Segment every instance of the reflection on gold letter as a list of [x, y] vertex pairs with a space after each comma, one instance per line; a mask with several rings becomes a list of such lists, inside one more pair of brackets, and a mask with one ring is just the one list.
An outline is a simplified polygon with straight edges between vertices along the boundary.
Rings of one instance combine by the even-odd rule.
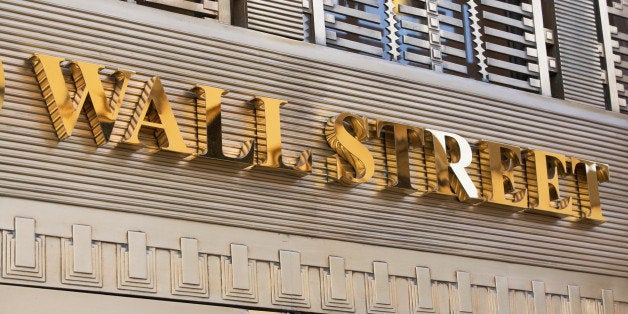
[[[386, 156], [386, 162], [396, 168], [396, 174], [394, 174], [389, 165], [388, 172], [388, 183], [387, 188], [396, 189], [410, 193], [415, 193], [418, 189], [413, 186], [411, 182], [410, 163], [410, 149], [411, 145], [423, 145], [424, 141], [424, 129], [417, 127], [412, 127], [390, 122], [382, 121], [377, 121], [376, 131], [379, 137], [383, 136], [384, 140]], [[386, 129], [392, 130], [393, 141], [387, 140], [382, 131], [386, 132]], [[396, 160], [393, 164], [392, 160]]]
[[483, 191], [488, 201], [492, 203], [523, 208], [527, 208], [527, 189], [516, 190], [515, 185], [515, 181], [514, 168], [522, 166], [522, 162], [521, 149], [518, 147], [490, 141], [481, 141], [479, 144], [481, 159], [484, 164], [488, 158], [488, 167], [482, 168], [491, 170], [482, 172], [482, 183]]
[[[311, 164], [312, 162], [310, 149], [303, 151], [300, 156], [293, 165], [287, 165], [282, 160], [282, 150], [280, 120], [280, 108], [286, 101], [264, 97], [255, 97], [252, 102], [256, 109], [256, 116], [258, 129], [258, 158], [259, 166], [274, 168], [290, 169], [305, 174], [311, 172], [312, 168]], [[265, 146], [260, 145], [262, 141], [265, 141]], [[264, 136], [259, 136], [260, 134], [264, 134]]]
[[[369, 181], [373, 176], [375, 167], [373, 156], [367, 148], [361, 142], [368, 139], [368, 122], [366, 118], [350, 113], [342, 113], [330, 119], [327, 123], [325, 129], [326, 138], [330, 146], [337, 154], [332, 157], [335, 161], [336, 170], [336, 174], [335, 178], [341, 183], [347, 185], [355, 185]], [[342, 162], [341, 158], [345, 160], [352, 166], [355, 171], [355, 176], [350, 172]]]
[[2, 109], [4, 97], [5, 95], [5, 79], [2, 61], [0, 59], [0, 109]]
[[465, 169], [472, 163], [472, 152], [469, 144], [465, 139], [456, 134], [427, 129], [432, 135], [433, 140], [435, 163], [438, 186], [438, 193], [442, 194], [451, 195], [453, 191], [460, 201], [476, 201], [480, 199], [478, 191]]
[[159, 77], [154, 77], [147, 82], [133, 115], [125, 136], [124, 142], [131, 144], [140, 144], [140, 131], [144, 126], [153, 129], [158, 149], [182, 153], [190, 153], [184, 142], [177, 123]]
[[105, 66], [78, 61], [71, 61], [70, 67], [76, 87], [76, 94], [70, 100], [70, 93], [67, 89], [60, 65], [64, 58], [55, 57], [39, 54], [35, 54], [31, 59], [45, 101], [52, 119], [55, 130], [59, 139], [63, 140], [71, 135], [82, 109], [85, 111], [97, 145], [103, 145], [108, 141], [126, 90], [129, 78], [133, 73], [132, 71], [120, 70], [114, 74], [117, 80], [116, 88], [110, 102], [108, 104], [99, 73]]
[[572, 171], [576, 176], [578, 187], [578, 191], [581, 209], [581, 218], [591, 220], [597, 222], [603, 222], [607, 219], [603, 218], [602, 212], [598, 184], [609, 180], [609, 170], [608, 165], [596, 163], [591, 161], [581, 160], [575, 158], [571, 158]]
[[228, 92], [227, 90], [206, 86], [197, 85], [193, 90], [197, 97], [197, 111], [199, 118], [203, 113], [205, 117], [206, 128], [199, 127], [197, 131], [199, 135], [199, 139], [198, 156], [203, 157], [238, 162], [248, 166], [253, 164], [254, 150], [251, 149], [253, 140], [248, 141], [243, 144], [237, 157], [229, 157], [224, 155], [222, 137], [221, 102], [222, 96]]
[[[553, 215], [561, 217], [578, 215], [572, 209], [572, 201], [571, 197], [566, 199], [560, 198], [559, 187], [559, 176], [565, 175], [566, 165], [566, 161], [564, 155], [537, 150], [528, 150], [526, 152], [529, 199], [530, 206], [534, 211]], [[536, 184], [533, 183], [536, 179]]]

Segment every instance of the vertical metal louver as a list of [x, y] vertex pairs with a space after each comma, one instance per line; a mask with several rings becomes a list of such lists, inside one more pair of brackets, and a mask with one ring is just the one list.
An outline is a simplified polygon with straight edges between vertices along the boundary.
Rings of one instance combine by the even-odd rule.
[[415, 66], [430, 68], [434, 70], [473, 78], [551, 96], [551, 74], [557, 71], [557, 59], [548, 54], [548, 47], [554, 45], [554, 32], [543, 27], [542, 0], [536, 0], [311, 0], [312, 7], [306, 11], [311, 19], [312, 32], [306, 31], [313, 42]]
[[[443, 48], [443, 64], [444, 70], [454, 73], [464, 74], [468, 74], [467, 65], [471, 60], [473, 54], [471, 50], [472, 48], [471, 44], [466, 43], [471, 40], [470, 31], [471, 33], [469, 22], [465, 17], [466, 6], [463, 6], [464, 1], [438, 1], [438, 7], [441, 36], [441, 44]], [[465, 37], [465, 28], [467, 32], [468, 37]]]
[[341, 49], [384, 58], [407, 64], [463, 75], [468, 74], [467, 63], [468, 54], [465, 33], [463, 0], [441, 1], [427, 0], [324, 0], [325, 41], [326, 45]]
[[540, 92], [541, 84], [539, 76], [538, 52], [536, 43], [532, 5], [528, 2], [523, 1], [493, 0], [481, 0], [482, 39], [485, 46], [486, 70], [482, 73], [488, 81], [530, 91]]
[[[488, 82], [603, 108], [609, 97], [614, 111], [624, 110], [627, 96], [623, 73], [627, 67], [626, 0], [557, 0], [553, 1], [533, 0], [135, 0], [140, 4], [199, 17], [217, 19], [223, 22], [296, 40], [302, 40], [339, 49], [451, 74], [478, 79]], [[607, 38], [599, 39], [599, 24], [606, 24]], [[605, 22], [598, 20], [601, 2], [610, 6], [604, 8]], [[610, 57], [602, 56], [601, 63], [599, 51], [611, 51]], [[603, 84], [605, 79], [612, 82], [612, 86]], [[601, 39], [603, 48], [598, 47]]]
[[[618, 96], [617, 103], [620, 111], [628, 113], [628, 108], [626, 104], [628, 100], [628, 1], [624, 0], [612, 0], [608, 9], [609, 16], [609, 20], [611, 28], [612, 47], [614, 56], [613, 59], [615, 70], [616, 88]], [[609, 75], [610, 80], [613, 75]]]
[[293, 39], [300, 40], [304, 40], [303, 4], [303, 0], [247, 0], [246, 19], [247, 28], [259, 31]]
[[[399, 13], [398, 18], [400, 21], [400, 28], [399, 32], [402, 44], [401, 47], [403, 61], [413, 65], [423, 66], [429, 68], [438, 66], [432, 62], [433, 57], [438, 57], [437, 47], [440, 45], [440, 38], [438, 30], [438, 18], [436, 14], [436, 6], [431, 10], [427, 8], [426, 1], [417, 1], [414, 6], [407, 4], [400, 4], [398, 9]], [[428, 25], [428, 21], [432, 21], [432, 25], [436, 25], [431, 28]]]
[[413, 1], [407, 0], [399, 2], [396, 18], [399, 20], [399, 36], [401, 40], [401, 62], [413, 65], [431, 68], [437, 71], [444, 71], [464, 75], [468, 74], [467, 63], [467, 54], [472, 52], [467, 51], [463, 6], [463, 1]]
[[602, 74], [600, 68], [600, 60], [596, 27], [595, 0], [555, 0], [554, 5], [558, 45], [560, 50], [561, 70], [564, 99], [601, 108], [605, 108]]

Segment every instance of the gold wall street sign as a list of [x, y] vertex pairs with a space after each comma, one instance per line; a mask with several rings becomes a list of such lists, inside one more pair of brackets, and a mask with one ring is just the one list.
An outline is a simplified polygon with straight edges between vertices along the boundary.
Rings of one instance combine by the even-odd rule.
[[[376, 162], [366, 143], [379, 140], [385, 147], [385, 158], [388, 182], [385, 189], [419, 196], [430, 193], [437, 195], [454, 196], [460, 201], [475, 204], [483, 203], [518, 210], [603, 223], [598, 185], [609, 180], [608, 165], [536, 149], [525, 149], [516, 146], [484, 140], [478, 142], [479, 156], [474, 156], [470, 143], [458, 134], [438, 130], [374, 119], [351, 113], [341, 113], [329, 119], [324, 128], [324, 136], [335, 155], [327, 157], [328, 180], [351, 186], [368, 182], [374, 176]], [[127, 123], [124, 136], [115, 142], [144, 146], [157, 150], [169, 151], [188, 156], [223, 160], [239, 164], [244, 168], [256, 167], [281, 170], [304, 176], [312, 171], [311, 149], [304, 149], [299, 156], [287, 157], [283, 155], [280, 122], [280, 109], [287, 101], [261, 96], [254, 97], [249, 101], [255, 112], [258, 138], [243, 142], [237, 154], [225, 154], [223, 149], [221, 110], [221, 100], [228, 90], [199, 84], [190, 89], [195, 95], [197, 108], [202, 108], [205, 121], [197, 121], [197, 137], [195, 147], [190, 147], [184, 142], [179, 126], [159, 77], [154, 77], [146, 82], [130, 121], [119, 121], [118, 115], [133, 71], [118, 69], [110, 76], [115, 81], [112, 96], [107, 98], [101, 75], [106, 66], [41, 54], [34, 54], [30, 59], [58, 139], [63, 140], [71, 136], [80, 115], [85, 113], [97, 147], [110, 142], [112, 129], [116, 123]], [[570, 175], [576, 183], [579, 203], [574, 205], [572, 197], [562, 197], [560, 179]], [[412, 170], [411, 155], [419, 151], [425, 156], [417, 183], [417, 173]], [[76, 90], [72, 93], [66, 84], [63, 68], [67, 67]], [[0, 107], [4, 98], [5, 82], [0, 62]], [[470, 175], [470, 170], [481, 175], [480, 187], [475, 185]], [[472, 161], [480, 159], [479, 169], [471, 169]], [[434, 171], [427, 171], [428, 162]]]

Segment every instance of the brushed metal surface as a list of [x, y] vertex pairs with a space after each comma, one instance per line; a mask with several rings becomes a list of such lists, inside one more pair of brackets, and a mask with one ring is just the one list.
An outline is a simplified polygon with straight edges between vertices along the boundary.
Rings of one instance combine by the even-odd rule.
[[28, 218], [15, 217], [15, 236], [14, 234], [15, 241], [15, 265], [19, 267], [27, 267], [32, 268], [36, 267], [36, 254], [35, 231], [35, 220]]
[[182, 281], [186, 284], [200, 285], [200, 281], [201, 279], [199, 267], [198, 244], [198, 240], [190, 238], [181, 238], [181, 248], [182, 268], [183, 276]]
[[547, 305], [545, 287], [544, 283], [541, 281], [532, 281], [532, 285], [534, 304], [534, 314], [547, 314]]
[[281, 292], [285, 294], [292, 295], [299, 295], [303, 294], [303, 285], [301, 279], [301, 267], [300, 254], [296, 252], [281, 250], [279, 257], [281, 272]]
[[473, 312], [471, 283], [470, 278], [470, 274], [461, 271], [456, 272], [458, 293], [459, 299], [459, 304], [458, 304], [460, 312], [472, 313]]
[[[271, 231], [450, 254], [626, 277], [628, 269], [625, 234], [628, 218], [624, 197], [628, 194], [628, 171], [624, 163], [628, 154], [628, 119], [581, 105], [396, 64], [205, 21], [183, 18], [157, 22], [151, 20], [153, 10], [109, 1], [51, 1], [25, 2], [9, 0], [0, 3], [1, 56], [5, 71], [7, 90], [0, 116], [1, 194], [22, 198], [213, 223]], [[383, 147], [376, 144], [371, 148], [380, 167], [371, 182], [352, 189], [326, 183], [324, 159], [332, 153], [321, 134], [324, 123], [332, 116], [347, 111], [377, 118], [454, 132], [471, 141], [488, 139], [525, 147], [535, 147], [610, 164], [611, 181], [600, 186], [603, 210], [609, 221], [601, 225], [583, 225], [525, 213], [511, 213], [481, 205], [473, 208], [447, 199], [406, 197], [382, 191], [386, 179], [383, 167]], [[195, 142], [195, 117], [190, 89], [198, 82], [231, 90], [223, 99], [225, 148], [237, 152], [241, 143], [255, 136], [253, 110], [246, 102], [256, 94], [288, 100], [281, 117], [284, 153], [295, 156], [310, 146], [314, 155], [312, 175], [299, 178], [275, 173], [247, 171], [225, 164], [199, 159], [183, 162], [179, 156], [166, 153], [152, 154], [127, 146], [96, 148], [85, 118], [82, 114], [74, 134], [66, 141], [58, 142], [27, 58], [36, 51], [138, 71], [129, 84], [120, 115], [129, 120], [146, 81], [153, 75], [160, 75], [187, 145]], [[124, 126], [113, 129], [112, 136], [122, 137]], [[478, 173], [471, 175], [475, 185], [481, 184]], [[561, 187], [563, 194], [571, 189]]]
[[148, 279], [148, 264], [146, 250], [146, 234], [142, 232], [129, 231], [128, 234], [128, 274], [130, 278], [144, 279]]
[[613, 292], [611, 290], [603, 289], [602, 292], [602, 302], [603, 314], [614, 314], [615, 311], [614, 298]]
[[343, 258], [330, 256], [329, 259], [329, 266], [331, 278], [330, 277], [331, 285], [331, 294], [332, 298], [339, 299], [347, 299], [347, 294], [345, 274], [345, 261]]
[[388, 264], [384, 262], [373, 262], [373, 272], [374, 288], [375, 294], [374, 303], [381, 304], [393, 304], [391, 298], [390, 290], [392, 289], [389, 279], [389, 275]]
[[248, 272], [249, 267], [248, 254], [247, 252], [248, 248], [243, 245], [239, 245], [231, 244], [231, 260], [233, 269], [233, 284], [234, 288], [243, 289], [250, 289], [249, 270]]
[[569, 307], [570, 313], [575, 314], [581, 314], [582, 312], [582, 307], [580, 293], [580, 289], [578, 286], [570, 285], [569, 284], [568, 289]]
[[510, 301], [509, 288], [508, 290], [509, 285], [507, 277], [499, 276], [495, 276], [496, 296], [496, 310], [497, 314], [510, 314]]
[[90, 226], [74, 224], [72, 228], [73, 235], [72, 239], [73, 251], [73, 267], [75, 272], [86, 273], [90, 274], [93, 272], [92, 249], [92, 231]]
[[426, 309], [433, 309], [432, 283], [431, 280], [430, 269], [425, 267], [416, 267], [416, 275], [418, 294], [418, 307]]
[[180, 313], [193, 314], [243, 314], [254, 313], [244, 309], [186, 303], [178, 303], [159, 300], [114, 296], [101, 294], [62, 291], [5, 285], [0, 285], [0, 293], [3, 299], [0, 303], [0, 313], [15, 313], [42, 314], [53, 313], [82, 314], [87, 312], [95, 314], [137, 314], [139, 310], [143, 313], [164, 314]]

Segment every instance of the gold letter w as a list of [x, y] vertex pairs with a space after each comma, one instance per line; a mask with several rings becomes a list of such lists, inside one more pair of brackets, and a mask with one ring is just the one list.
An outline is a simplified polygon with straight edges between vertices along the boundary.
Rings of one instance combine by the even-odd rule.
[[71, 135], [82, 109], [84, 109], [96, 143], [99, 147], [108, 141], [125, 94], [129, 79], [133, 72], [125, 70], [119, 70], [113, 74], [116, 79], [116, 87], [109, 102], [106, 97], [99, 72], [105, 66], [78, 61], [70, 61], [70, 67], [77, 92], [70, 98], [70, 92], [66, 85], [60, 63], [66, 59], [40, 54], [34, 54], [31, 61], [55, 130], [59, 140], [63, 140]]

